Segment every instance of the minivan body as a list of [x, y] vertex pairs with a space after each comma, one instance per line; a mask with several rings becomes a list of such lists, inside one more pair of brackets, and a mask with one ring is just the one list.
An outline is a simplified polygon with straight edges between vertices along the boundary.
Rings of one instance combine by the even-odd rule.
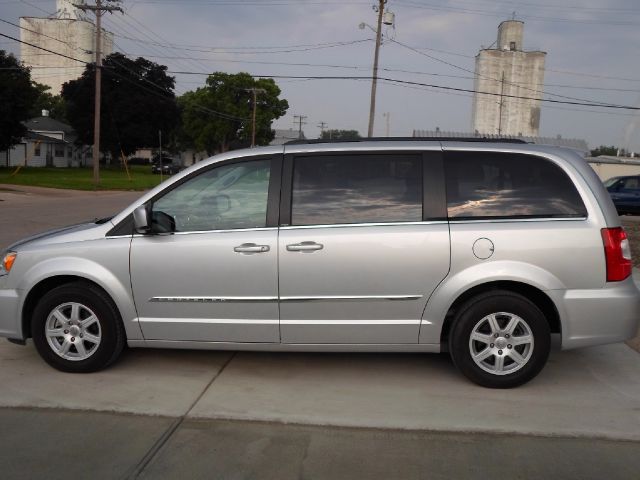
[[204, 349], [311, 351], [450, 352], [456, 366], [472, 381], [488, 387], [514, 387], [531, 379], [544, 367], [553, 336], [564, 349], [624, 341], [636, 335], [640, 314], [640, 295], [632, 279], [629, 246], [612, 201], [596, 174], [579, 155], [560, 148], [514, 143], [406, 140], [292, 144], [230, 152], [203, 161], [167, 180], [111, 219], [69, 227], [22, 240], [7, 249], [0, 272], [0, 335], [20, 343], [31, 337], [46, 362], [64, 371], [81, 372], [102, 369], [117, 358], [123, 346]]

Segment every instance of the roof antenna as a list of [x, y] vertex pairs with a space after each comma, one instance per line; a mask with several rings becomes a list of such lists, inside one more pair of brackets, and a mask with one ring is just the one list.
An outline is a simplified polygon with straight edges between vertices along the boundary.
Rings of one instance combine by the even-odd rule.
[[515, 20], [516, 18], [516, 11], [513, 11], [512, 16], [512, 20]]

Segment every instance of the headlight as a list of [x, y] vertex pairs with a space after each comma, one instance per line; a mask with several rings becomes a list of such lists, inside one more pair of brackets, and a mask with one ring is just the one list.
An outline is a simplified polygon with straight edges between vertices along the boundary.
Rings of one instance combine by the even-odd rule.
[[17, 256], [17, 252], [6, 252], [4, 256], [0, 265], [0, 275], [7, 275], [11, 270]]

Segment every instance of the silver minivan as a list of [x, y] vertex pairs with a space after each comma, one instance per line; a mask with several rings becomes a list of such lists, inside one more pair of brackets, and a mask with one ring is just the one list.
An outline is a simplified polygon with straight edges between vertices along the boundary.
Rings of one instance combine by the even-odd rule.
[[67, 372], [91, 372], [105, 367], [117, 359], [126, 343], [131, 347], [292, 351], [449, 352], [459, 371], [481, 386], [504, 388], [520, 385], [536, 376], [546, 363], [553, 337], [565, 349], [623, 341], [636, 335], [640, 313], [640, 295], [631, 277], [632, 267], [629, 245], [610, 197], [597, 176], [579, 155], [569, 150], [523, 143], [447, 140], [368, 141], [294, 144], [225, 153], [197, 164], [164, 182], [115, 217], [34, 236], [12, 245], [4, 254], [0, 274], [0, 335], [21, 344], [31, 337], [42, 358], [54, 367]]

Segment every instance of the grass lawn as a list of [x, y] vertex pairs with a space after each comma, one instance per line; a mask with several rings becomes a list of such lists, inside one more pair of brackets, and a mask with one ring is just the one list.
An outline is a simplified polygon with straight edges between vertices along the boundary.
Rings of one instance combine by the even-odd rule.
[[[145, 190], [157, 186], [160, 182], [160, 175], [151, 173], [151, 165], [136, 165], [128, 167], [132, 179], [129, 179], [124, 169], [119, 166], [111, 167], [100, 166], [100, 184], [97, 188], [93, 183], [93, 170], [89, 168], [22, 168], [14, 175], [16, 168], [0, 168], [0, 184], [24, 185], [54, 188], [84, 190]], [[166, 174], [162, 179], [167, 179]]]

